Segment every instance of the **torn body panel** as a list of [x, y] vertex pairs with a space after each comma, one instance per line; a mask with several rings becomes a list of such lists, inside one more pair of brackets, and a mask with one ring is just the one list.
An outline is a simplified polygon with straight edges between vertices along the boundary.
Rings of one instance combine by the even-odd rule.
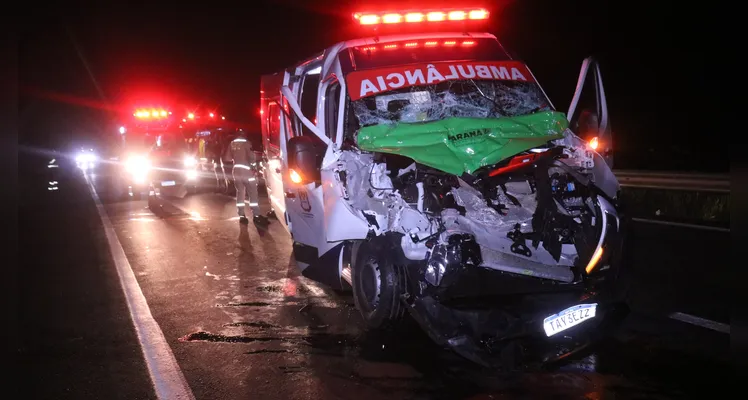
[[[595, 219], [600, 217], [595, 195], [600, 189], [594, 186], [596, 171], [609, 169], [604, 163], [597, 163], [591, 150], [579, 146], [572, 133], [550, 113], [544, 112], [535, 120], [544, 122], [540, 131], [555, 131], [547, 127], [562, 126], [561, 133], [549, 135], [536, 146], [524, 146], [515, 157], [503, 156], [491, 164], [479, 167], [479, 171], [458, 169], [462, 178], [434, 158], [427, 164], [418, 163], [431, 153], [418, 147], [399, 152], [388, 146], [372, 146], [385, 152], [342, 151], [340, 165], [345, 171], [346, 200], [365, 217], [374, 236], [392, 232], [402, 233], [401, 246], [406, 257], [413, 261], [427, 261], [440, 251], [440, 246], [447, 246], [453, 235], [470, 235], [480, 248], [481, 267], [568, 283], [575, 280], [574, 269], [580, 254], [591, 251], [573, 239], [575, 232], [595, 232]], [[382, 141], [398, 142], [419, 141], [419, 136], [433, 133], [431, 124], [407, 126], [410, 136], [382, 134]], [[501, 173], [516, 158], [522, 159], [517, 168]], [[363, 136], [365, 127], [359, 134], [359, 141], [375, 142], [371, 135]], [[582, 242], [598, 243], [596, 236]], [[525, 128], [528, 136], [535, 136], [531, 128]], [[517, 126], [517, 117], [507, 124]], [[485, 147], [498, 147], [493, 143], [485, 143]], [[409, 147], [403, 142], [401, 149]]]

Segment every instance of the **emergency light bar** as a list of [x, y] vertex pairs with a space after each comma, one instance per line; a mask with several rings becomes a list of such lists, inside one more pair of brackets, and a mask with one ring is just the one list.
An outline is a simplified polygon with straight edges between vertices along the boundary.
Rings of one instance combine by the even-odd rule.
[[399, 13], [395, 12], [377, 13], [367, 13], [359, 12], [353, 14], [354, 19], [358, 20], [360, 25], [369, 25], [392, 24], [407, 23], [432, 22], [455, 21], [480, 20], [486, 20], [489, 16], [489, 12], [484, 9], [452, 9], [448, 10], [415, 11]]
[[457, 40], [452, 39], [448, 40], [443, 40], [409, 41], [402, 43], [391, 43], [379, 46], [375, 45], [370, 45], [358, 47], [355, 49], [367, 52], [372, 52], [379, 49], [388, 50], [395, 50], [400, 48], [411, 49], [422, 47], [426, 48], [447, 47], [472, 47], [478, 43], [474, 40]]
[[165, 118], [172, 114], [171, 112], [163, 109], [140, 109], [142, 110], [136, 110], [136, 112], [132, 114], [137, 118], [146, 119], [150, 118], [154, 118], [158, 119], [161, 118]]

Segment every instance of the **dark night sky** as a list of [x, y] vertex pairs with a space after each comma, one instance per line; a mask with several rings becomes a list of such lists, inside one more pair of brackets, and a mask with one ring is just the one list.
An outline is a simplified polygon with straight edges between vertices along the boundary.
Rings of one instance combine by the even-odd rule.
[[[259, 101], [259, 75], [276, 71], [340, 40], [351, 38], [349, 2], [287, 0], [232, 2], [222, 5], [212, 2], [172, 2], [119, 5], [113, 1], [92, 7], [47, 8], [22, 34], [19, 53], [21, 143], [57, 147], [86, 136], [100, 139], [115, 134], [111, 112], [106, 111], [131, 106], [138, 97], [221, 108], [230, 118], [256, 126]], [[696, 29], [705, 18], [699, 9], [684, 8], [681, 1], [640, 2], [506, 0], [495, 2], [491, 32], [528, 63], [557, 108], [566, 112], [583, 57], [594, 54], [601, 62], [615, 137], [618, 167], [649, 169], [687, 169], [728, 171], [729, 159], [721, 151], [722, 142], [702, 139], [714, 126], [717, 102], [706, 101], [717, 94], [698, 43], [704, 40]]]

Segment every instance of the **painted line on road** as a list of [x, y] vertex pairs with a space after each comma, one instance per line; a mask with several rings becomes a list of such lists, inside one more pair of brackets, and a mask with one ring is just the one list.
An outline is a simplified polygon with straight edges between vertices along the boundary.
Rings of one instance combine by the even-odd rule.
[[669, 318], [690, 324], [698, 326], [716, 331], [723, 333], [730, 334], [730, 325], [706, 319], [688, 314], [683, 313], [679, 312], [675, 312], [671, 314], [670, 313]]
[[687, 228], [707, 230], [722, 232], [730, 233], [731, 232], [729, 228], [716, 227], [694, 224], [682, 223], [665, 221], [648, 219], [642, 218], [637, 218], [633, 217], [632, 220], [638, 222], [657, 224]]
[[92, 182], [86, 174], [86, 180], [95, 203], [101, 220], [104, 226], [106, 236], [117, 271], [122, 289], [124, 293], [130, 314], [157, 397], [162, 400], [170, 399], [191, 400], [195, 398], [166, 340], [160, 327], [153, 317], [121, 244], [96, 191]]

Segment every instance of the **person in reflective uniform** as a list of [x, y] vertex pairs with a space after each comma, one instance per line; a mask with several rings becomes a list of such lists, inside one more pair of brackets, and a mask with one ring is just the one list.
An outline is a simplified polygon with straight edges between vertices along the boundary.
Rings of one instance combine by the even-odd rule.
[[260, 213], [257, 183], [256, 155], [252, 150], [251, 142], [248, 141], [244, 131], [239, 131], [239, 136], [231, 142], [228, 151], [228, 158], [233, 160], [233, 176], [236, 189], [236, 203], [241, 223], [248, 223], [245, 210], [247, 205], [251, 208], [254, 216], [253, 220], [256, 224], [265, 225], [269, 224], [269, 220]]

